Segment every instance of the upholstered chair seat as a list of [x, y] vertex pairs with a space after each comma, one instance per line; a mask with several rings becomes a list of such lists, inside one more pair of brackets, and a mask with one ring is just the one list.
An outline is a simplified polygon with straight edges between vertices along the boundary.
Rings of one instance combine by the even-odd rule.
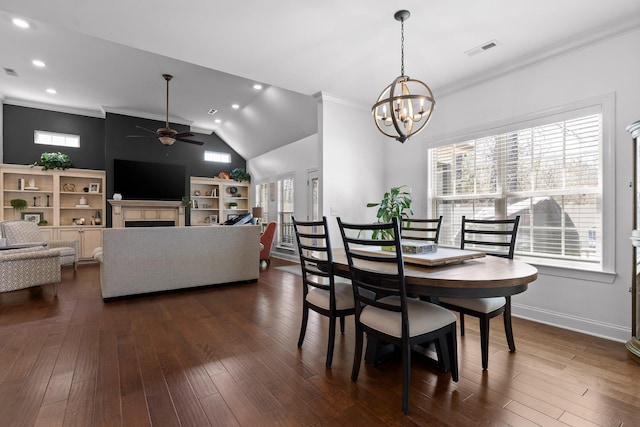
[[[350, 280], [337, 277], [335, 279], [335, 301], [336, 309], [339, 310], [353, 309], [354, 305], [353, 293]], [[306, 301], [315, 306], [320, 307], [326, 310], [330, 310], [330, 293], [328, 290], [317, 288], [311, 288], [306, 297]]]

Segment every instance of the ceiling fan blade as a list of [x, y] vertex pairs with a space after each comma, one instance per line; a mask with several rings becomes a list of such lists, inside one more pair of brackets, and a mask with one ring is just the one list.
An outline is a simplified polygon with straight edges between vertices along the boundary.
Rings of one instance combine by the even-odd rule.
[[149, 129], [141, 126], [136, 126], [136, 128], [146, 131], [151, 133], [156, 134], [156, 131], [152, 130]]
[[128, 135], [125, 137], [130, 138], [156, 138], [156, 136], [154, 135]]
[[180, 138], [176, 138], [176, 141], [185, 142], [197, 145], [204, 145], [204, 142], [200, 141], [184, 139]]
[[184, 137], [189, 137], [194, 136], [194, 134], [189, 132], [185, 132], [181, 133], [178, 133], [173, 137], [177, 139]]

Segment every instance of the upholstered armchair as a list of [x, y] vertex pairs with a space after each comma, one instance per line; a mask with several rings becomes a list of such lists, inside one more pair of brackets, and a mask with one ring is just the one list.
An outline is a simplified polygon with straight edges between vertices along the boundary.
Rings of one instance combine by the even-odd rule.
[[59, 256], [59, 261], [60, 265], [66, 265], [73, 264], [75, 272], [77, 265], [79, 245], [77, 240], [62, 240], [43, 242], [42, 236], [38, 225], [30, 221], [18, 220], [0, 222], [0, 232], [2, 236], [7, 239], [6, 246], [16, 246], [34, 243], [42, 243], [46, 248], [58, 250]]
[[260, 262], [265, 262], [268, 266], [270, 263], [270, 255], [277, 226], [277, 222], [271, 222], [267, 224], [264, 232], [261, 236], [260, 241], [261, 245], [262, 245], [260, 253]]
[[57, 295], [56, 285], [61, 279], [61, 274], [58, 249], [35, 248], [6, 250], [0, 251], [0, 292], [7, 292], [37, 286], [49, 284], [53, 284], [54, 295]]

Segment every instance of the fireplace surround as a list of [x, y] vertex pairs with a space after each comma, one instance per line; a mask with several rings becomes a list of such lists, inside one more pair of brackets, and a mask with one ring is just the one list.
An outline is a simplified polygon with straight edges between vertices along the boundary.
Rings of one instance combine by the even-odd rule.
[[153, 226], [160, 225], [165, 226], [172, 222], [174, 226], [185, 227], [185, 210], [181, 201], [132, 200], [115, 200], [111, 199], [107, 201], [112, 207], [112, 228], [121, 228], [135, 226]]

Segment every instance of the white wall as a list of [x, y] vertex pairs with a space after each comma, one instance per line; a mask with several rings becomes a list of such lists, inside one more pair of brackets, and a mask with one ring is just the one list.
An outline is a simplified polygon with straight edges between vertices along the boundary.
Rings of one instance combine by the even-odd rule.
[[631, 296], [629, 290], [631, 283], [631, 246], [629, 241], [632, 225], [632, 193], [629, 183], [632, 179], [632, 140], [624, 127], [640, 118], [640, 56], [635, 53], [640, 45], [640, 30], [636, 30], [525, 68], [439, 98], [436, 93], [437, 106], [430, 124], [421, 134], [404, 144], [396, 144], [387, 148], [387, 167], [395, 174], [387, 178], [387, 184], [408, 183], [413, 187], [416, 210], [426, 213], [427, 180], [426, 175], [426, 153], [430, 142], [465, 133], [470, 129], [480, 129], [488, 124], [538, 112], [611, 93], [615, 93], [615, 116], [613, 126], [615, 150], [615, 168], [604, 172], [611, 178], [615, 173], [615, 232], [604, 239], [615, 239], [615, 278], [612, 283], [572, 278], [540, 273], [538, 280], [531, 284], [528, 291], [513, 298], [514, 314], [544, 322], [622, 341], [630, 339]]
[[317, 96], [320, 102], [318, 127], [320, 136], [321, 162], [321, 189], [323, 214], [329, 221], [332, 246], [341, 247], [341, 238], [335, 218], [339, 215], [342, 220], [349, 222], [375, 222], [376, 209], [366, 207], [367, 202], [380, 202], [385, 191], [385, 181], [389, 170], [385, 161], [384, 149], [389, 140], [377, 131], [368, 108], [323, 93]]

